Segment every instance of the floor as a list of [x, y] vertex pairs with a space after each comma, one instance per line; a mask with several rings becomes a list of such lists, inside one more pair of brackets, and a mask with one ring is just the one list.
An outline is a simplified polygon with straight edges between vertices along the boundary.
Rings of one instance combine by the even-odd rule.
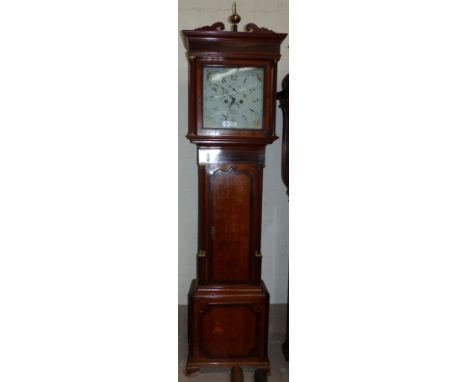
[[[286, 304], [274, 304], [270, 306], [269, 339], [268, 353], [271, 365], [271, 372], [268, 378], [268, 382], [287, 382], [289, 379], [289, 372], [288, 363], [284, 358], [281, 347], [284, 340], [286, 317]], [[230, 369], [202, 369], [200, 373], [189, 377], [184, 375], [184, 369], [188, 351], [187, 346], [187, 306], [183, 305], [179, 305], [179, 362], [178, 367], [179, 375], [178, 382], [230, 382]], [[254, 382], [254, 368], [243, 368], [244, 382]]]

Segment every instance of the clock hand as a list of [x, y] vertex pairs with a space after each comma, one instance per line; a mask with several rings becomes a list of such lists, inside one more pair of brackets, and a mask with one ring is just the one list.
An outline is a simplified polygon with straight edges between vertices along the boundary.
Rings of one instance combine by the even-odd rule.
[[236, 100], [231, 94], [226, 94], [231, 98], [230, 107], [235, 101], [236, 103]]
[[243, 92], [247, 90], [253, 89], [255, 88], [249, 87], [244, 87], [238, 90], [235, 91], [237, 92], [230, 92], [225, 89], [226, 88], [221, 87], [222, 91], [223, 89], [225, 93], [220, 95], [213, 96], [212, 100], [213, 99], [215, 99], [222, 98], [227, 96], [231, 97], [232, 94], [236, 95], [237, 94]]
[[[235, 103], [236, 99], [230, 95], [228, 96], [233, 99], [232, 100], [230, 103], [228, 110], [226, 114], [229, 115], [232, 105]], [[225, 121], [227, 118], [226, 116]]]

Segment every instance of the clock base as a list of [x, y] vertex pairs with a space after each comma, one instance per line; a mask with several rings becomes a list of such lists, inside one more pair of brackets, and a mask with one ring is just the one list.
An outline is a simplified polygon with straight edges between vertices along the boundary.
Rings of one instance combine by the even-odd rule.
[[191, 286], [189, 294], [189, 321], [188, 325], [189, 353], [186, 368], [186, 374], [192, 374], [196, 372], [202, 367], [214, 368], [239, 366], [240, 367], [255, 367], [269, 373], [270, 367], [267, 350], [269, 300], [269, 294], [263, 282], [258, 285], [240, 284], [199, 286], [197, 280], [193, 280]]

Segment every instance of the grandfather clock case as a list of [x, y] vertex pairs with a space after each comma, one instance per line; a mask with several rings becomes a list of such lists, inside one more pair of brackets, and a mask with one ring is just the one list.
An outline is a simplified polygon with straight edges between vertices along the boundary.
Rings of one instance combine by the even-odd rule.
[[247, 23], [245, 32], [224, 31], [224, 24], [219, 22], [196, 30], [183, 30], [182, 34], [189, 64], [189, 117], [187, 138], [197, 146], [198, 176], [198, 226], [197, 277], [192, 281], [188, 297], [188, 328], [189, 354], [185, 372], [192, 375], [203, 367], [252, 366], [269, 372], [270, 366], [267, 351], [269, 305], [269, 294], [261, 277], [262, 254], [261, 247], [262, 191], [263, 168], [265, 164], [265, 146], [276, 140], [275, 129], [277, 74], [277, 63], [280, 58], [280, 46], [286, 35]]

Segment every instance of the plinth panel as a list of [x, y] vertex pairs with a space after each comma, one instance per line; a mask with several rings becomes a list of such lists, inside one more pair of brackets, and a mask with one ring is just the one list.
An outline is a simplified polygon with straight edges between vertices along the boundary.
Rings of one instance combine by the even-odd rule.
[[205, 355], [211, 358], [216, 357], [242, 357], [251, 355], [256, 353], [257, 349], [258, 333], [258, 314], [259, 312], [254, 303], [221, 303], [211, 302], [206, 305], [206, 310], [200, 312], [200, 319], [202, 336], [201, 339], [201, 349]]

